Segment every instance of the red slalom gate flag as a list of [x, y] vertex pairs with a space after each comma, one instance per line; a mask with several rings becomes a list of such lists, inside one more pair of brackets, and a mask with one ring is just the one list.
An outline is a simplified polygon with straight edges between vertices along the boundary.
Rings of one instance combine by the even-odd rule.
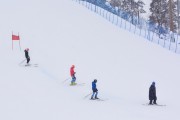
[[12, 33], [12, 51], [13, 49], [13, 42], [15, 41], [19, 41], [19, 47], [21, 51], [20, 39], [19, 34], [17, 35], [13, 35], [13, 31]]
[[18, 36], [16, 35], [12, 35], [12, 40], [20, 40], [19, 34]]

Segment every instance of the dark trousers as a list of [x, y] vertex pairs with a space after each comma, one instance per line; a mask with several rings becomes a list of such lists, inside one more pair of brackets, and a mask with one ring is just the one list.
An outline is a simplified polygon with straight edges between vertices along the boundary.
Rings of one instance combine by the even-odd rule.
[[98, 91], [97, 89], [93, 89], [93, 93], [91, 97], [92, 100], [94, 97], [95, 94], [95, 99], [97, 99]]
[[156, 101], [156, 99], [150, 100], [150, 103], [148, 104], [152, 104], [153, 101], [153, 104], [157, 104]]
[[27, 65], [29, 63], [30, 59], [31, 58], [27, 58]]
[[95, 93], [94, 91], [91, 97], [91, 99], [93, 99], [95, 94], [95, 99], [97, 99], [98, 92], [96, 91]]
[[71, 84], [75, 83], [76, 79], [75, 75], [72, 76]]

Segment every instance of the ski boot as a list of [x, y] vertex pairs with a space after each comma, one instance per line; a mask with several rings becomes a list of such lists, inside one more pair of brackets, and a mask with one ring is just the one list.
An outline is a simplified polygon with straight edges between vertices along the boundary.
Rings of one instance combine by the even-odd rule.
[[70, 85], [72, 86], [77, 85], [77, 83], [73, 82], [72, 81]]
[[100, 99], [97, 97], [95, 97], [95, 99]]

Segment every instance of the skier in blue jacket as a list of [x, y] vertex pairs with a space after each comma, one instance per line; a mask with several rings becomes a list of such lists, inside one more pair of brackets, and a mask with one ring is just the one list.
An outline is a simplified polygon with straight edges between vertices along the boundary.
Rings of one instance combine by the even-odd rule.
[[[91, 97], [91, 99], [99, 99], [97, 96], [98, 94], [98, 89], [96, 87], [97, 80], [95, 78], [94, 81], [92, 83], [92, 89], [93, 93]], [[95, 94], [95, 98], [94, 97]]]

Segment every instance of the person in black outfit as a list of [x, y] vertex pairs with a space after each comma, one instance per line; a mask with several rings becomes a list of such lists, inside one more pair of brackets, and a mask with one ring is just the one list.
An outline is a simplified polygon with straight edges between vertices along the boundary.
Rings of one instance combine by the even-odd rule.
[[153, 82], [149, 89], [149, 99], [150, 101], [149, 103], [151, 106], [153, 101], [153, 104], [158, 104], [156, 102], [157, 98], [156, 95], [156, 91], [155, 82]]
[[30, 48], [28, 48], [24, 50], [26, 59], [27, 59], [27, 64], [29, 64], [30, 58], [28, 53], [29, 49]]

